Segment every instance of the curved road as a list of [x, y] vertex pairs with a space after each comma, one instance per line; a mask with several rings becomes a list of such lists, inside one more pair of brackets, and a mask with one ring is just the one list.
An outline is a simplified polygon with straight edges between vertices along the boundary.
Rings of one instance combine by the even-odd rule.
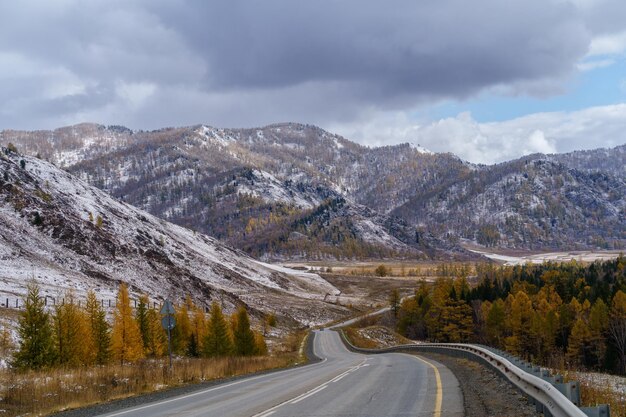
[[197, 417], [215, 416], [220, 417], [240, 416], [244, 417], [339, 416], [436, 416], [463, 416], [463, 402], [457, 380], [449, 370], [436, 362], [410, 355], [393, 353], [377, 355], [364, 355], [348, 352], [335, 331], [315, 331], [314, 352], [324, 360], [318, 363], [239, 380], [192, 393], [102, 415], [108, 417], [164, 417], [168, 416]]

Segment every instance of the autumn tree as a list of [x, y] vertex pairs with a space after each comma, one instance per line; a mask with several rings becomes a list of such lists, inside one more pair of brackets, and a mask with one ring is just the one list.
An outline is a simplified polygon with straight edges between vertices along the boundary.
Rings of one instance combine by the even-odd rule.
[[36, 284], [32, 282], [27, 285], [27, 295], [25, 301], [24, 310], [20, 315], [18, 323], [19, 346], [15, 356], [14, 364], [17, 368], [24, 369], [38, 369], [47, 367], [52, 365], [55, 359], [53, 333], [49, 315], [45, 310], [45, 305], [44, 301], [40, 296], [40, 287]]
[[234, 353], [234, 348], [229, 327], [221, 308], [217, 302], [213, 302], [211, 307], [209, 319], [207, 325], [207, 330], [203, 342], [203, 355], [209, 357], [217, 357], [230, 355]]
[[149, 342], [150, 335], [149, 334], [149, 323], [148, 319], [149, 301], [148, 296], [144, 294], [140, 296], [139, 301], [135, 310], [135, 319], [139, 328], [142, 340], [142, 344], [145, 352], [147, 350]]
[[233, 334], [235, 353], [240, 356], [250, 356], [256, 354], [255, 343], [255, 337], [253, 332], [251, 329], [248, 314], [245, 307], [240, 307], [234, 315], [233, 326]]
[[88, 324], [91, 334], [91, 338], [93, 342], [95, 358], [95, 363], [101, 365], [108, 362], [111, 354], [110, 350], [111, 346], [111, 342], [110, 327], [106, 319], [106, 312], [96, 297], [95, 291], [90, 290], [87, 294], [85, 310], [87, 317]]
[[175, 315], [176, 325], [172, 330], [171, 334], [172, 342], [172, 351], [180, 355], [186, 355], [188, 352], [189, 344], [192, 336], [191, 323], [189, 316], [189, 311], [190, 299], [188, 298], [176, 311]]
[[506, 318], [505, 305], [504, 301], [499, 298], [492, 303], [486, 319], [487, 337], [490, 344], [499, 347], [503, 346], [503, 342], [506, 336]]
[[122, 364], [138, 360], [144, 357], [143, 343], [139, 327], [133, 315], [130, 303], [128, 288], [126, 284], [122, 283], [119, 289], [116, 302], [116, 308], [114, 314], [114, 318], [111, 341], [113, 358]]
[[194, 357], [199, 357], [202, 351], [206, 330], [206, 320], [204, 312], [202, 308], [192, 304], [191, 334], [191, 339], [188, 348], [188, 355]]
[[394, 318], [398, 318], [398, 312], [400, 307], [401, 299], [399, 291], [397, 288], [393, 288], [395, 289], [392, 289], [389, 295], [388, 302], [389, 300], [389, 307], [392, 313]]
[[609, 308], [600, 297], [593, 305], [590, 311], [588, 320], [591, 336], [590, 343], [595, 367], [602, 367], [605, 361], [606, 352], [607, 346], [606, 342], [607, 338], [607, 333], [609, 326]]
[[14, 347], [10, 330], [4, 326], [0, 326], [0, 357], [4, 358], [8, 357], [12, 351]]
[[511, 301], [511, 312], [508, 318], [511, 331], [511, 335], [505, 339], [505, 345], [507, 349], [516, 354], [526, 356], [531, 350], [533, 340], [532, 339], [531, 327], [533, 312], [532, 302], [526, 293], [522, 291], [518, 291]]
[[148, 308], [146, 314], [147, 329], [146, 330], [146, 338], [144, 348], [146, 355], [154, 357], [162, 356], [167, 351], [167, 338], [166, 331], [162, 328], [161, 317], [159, 311], [153, 308]]
[[95, 347], [87, 316], [84, 311], [78, 305], [72, 292], [67, 292], [62, 304], [55, 306], [55, 312], [53, 318], [57, 360], [60, 365], [76, 366], [95, 362]]

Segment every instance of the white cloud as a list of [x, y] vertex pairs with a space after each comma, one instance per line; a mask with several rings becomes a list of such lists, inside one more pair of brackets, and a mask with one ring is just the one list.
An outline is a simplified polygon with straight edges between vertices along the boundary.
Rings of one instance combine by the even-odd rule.
[[333, 126], [335, 130], [347, 137], [369, 145], [409, 142], [418, 144], [437, 152], [451, 152], [466, 160], [477, 163], [495, 163], [517, 158], [532, 153], [552, 153], [603, 147], [612, 147], [626, 143], [626, 103], [608, 106], [594, 107], [572, 112], [554, 112], [538, 113], [502, 122], [480, 123], [473, 119], [470, 113], [462, 113], [457, 116], [427, 123], [415, 121], [402, 112], [396, 114], [386, 113], [371, 117], [367, 123], [356, 123]]
[[593, 38], [589, 48], [588, 56], [615, 55], [624, 53], [626, 50], [626, 31], [621, 31], [621, 32], [602, 35]]

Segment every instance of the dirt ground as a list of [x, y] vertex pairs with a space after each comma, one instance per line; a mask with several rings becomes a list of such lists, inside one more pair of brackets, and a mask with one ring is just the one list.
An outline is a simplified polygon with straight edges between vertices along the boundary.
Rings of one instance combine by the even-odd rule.
[[340, 295], [336, 297], [334, 301], [343, 305], [349, 305], [358, 310], [366, 310], [388, 305], [388, 300], [390, 292], [394, 289], [398, 289], [401, 295], [403, 296], [412, 294], [419, 284], [420, 279], [413, 277], [383, 277], [361, 276], [334, 274], [327, 274], [325, 273], [321, 276], [341, 291]]

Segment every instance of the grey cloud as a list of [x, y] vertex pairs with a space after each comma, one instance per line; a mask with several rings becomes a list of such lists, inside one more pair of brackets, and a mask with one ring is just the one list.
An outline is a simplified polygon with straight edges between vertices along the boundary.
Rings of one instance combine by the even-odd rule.
[[468, 2], [463, 0], [425, 1], [401, 0], [394, 3], [322, 0], [311, 2], [294, 2], [289, 0], [241, 1], [187, 1], [188, 6], [162, 13], [165, 24], [184, 36], [190, 46], [207, 60], [209, 68], [207, 84], [212, 89], [247, 88], [275, 88], [313, 81], [356, 82], [371, 91], [374, 98], [383, 98], [403, 92], [420, 96], [463, 96], [492, 85], [564, 74], [572, 70], [574, 64], [587, 50], [589, 39], [586, 29], [573, 7], [566, 4], [534, 0], [522, 2], [503, 2], [499, 0]]
[[[1, 2], [0, 7], [0, 67], [4, 54], [17, 54], [41, 70], [22, 76], [4, 78], [0, 69], [0, 127], [37, 128], [44, 123], [90, 120], [105, 123], [125, 123], [134, 128], [151, 128], [161, 126], [205, 122], [217, 125], [246, 126], [283, 120], [304, 121], [323, 125], [353, 121], [372, 111], [404, 109], [446, 98], [461, 99], [498, 86], [520, 94], [538, 92], [528, 86], [559, 85], [586, 52], [590, 38], [582, 16], [574, 6], [563, 1], [439, 0], [382, 2], [357, 0], [296, 2], [291, 0], [190, 0], [184, 1], [148, 0], [40, 1]], [[152, 92], [140, 100], [130, 101], [116, 89], [117, 84], [152, 84]], [[61, 93], [69, 77], [83, 87]], [[58, 93], [42, 96], [41, 90], [53, 90]]]

